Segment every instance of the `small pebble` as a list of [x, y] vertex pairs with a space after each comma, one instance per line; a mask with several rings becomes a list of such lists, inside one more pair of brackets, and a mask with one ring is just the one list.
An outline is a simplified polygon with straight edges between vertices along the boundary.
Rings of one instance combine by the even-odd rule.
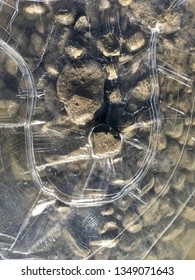
[[7, 73], [9, 73], [9, 74], [14, 76], [15, 75], [17, 74], [18, 67], [14, 61], [13, 59], [9, 58], [7, 58], [5, 66]]
[[41, 15], [45, 13], [46, 12], [46, 8], [39, 3], [37, 4], [32, 4], [24, 7], [24, 12], [30, 15]]
[[117, 73], [114, 65], [112, 64], [111, 64], [106, 67], [106, 71], [108, 76], [108, 80], [112, 80], [117, 79], [118, 75], [117, 77]]
[[182, 95], [179, 99], [178, 105], [178, 109], [185, 113], [189, 112], [191, 110], [192, 106], [192, 101], [190, 96], [188, 95], [190, 94], [182, 94]]
[[110, 216], [114, 214], [114, 208], [112, 207], [107, 207], [109, 208], [105, 208], [101, 210], [101, 214], [104, 216]]
[[121, 141], [115, 137], [114, 136], [112, 133], [108, 132], [105, 132], [101, 131], [103, 132], [92, 133], [91, 138], [92, 145], [93, 149], [93, 153], [98, 156], [109, 154], [113, 154], [119, 151], [121, 146]]
[[48, 73], [52, 76], [56, 77], [60, 74], [59, 73], [58, 69], [51, 65], [45, 65], [45, 68]]
[[187, 150], [186, 148], [182, 154], [181, 161], [180, 159], [179, 166], [182, 168], [186, 169], [190, 171], [195, 171], [195, 158], [194, 147], [191, 147], [191, 148]]
[[[174, 121], [174, 114], [171, 119], [168, 119], [165, 125], [165, 134], [169, 136], [174, 139], [178, 139], [183, 133], [184, 128], [184, 124], [183, 120], [176, 119], [175, 121], [174, 123], [173, 119]], [[176, 118], [176, 115], [175, 117]]]
[[183, 223], [182, 223], [174, 229], [171, 228], [171, 229], [170, 233], [168, 230], [162, 238], [162, 241], [166, 242], [172, 240], [173, 240], [181, 234], [183, 233], [181, 232], [183, 232], [185, 228], [185, 224]]
[[7, 119], [12, 118], [16, 115], [19, 109], [19, 103], [17, 103], [12, 100], [2, 100], [4, 101], [0, 101], [0, 118], [2, 118], [2, 119], [6, 117]]
[[116, 205], [118, 209], [124, 212], [127, 211], [130, 206], [131, 206], [132, 202], [132, 197], [128, 196], [126, 196], [120, 199], [116, 202]]
[[135, 52], [138, 51], [144, 47], [145, 43], [145, 39], [142, 33], [138, 32], [131, 36], [126, 40], [126, 45], [127, 49], [131, 52]]
[[171, 183], [172, 187], [178, 191], [182, 191], [185, 185], [186, 177], [186, 176], [183, 172], [179, 171], [175, 172], [175, 173], [172, 180], [171, 179]]
[[120, 103], [122, 101], [121, 96], [120, 90], [118, 89], [113, 90], [112, 92], [110, 92], [108, 97], [111, 103], [115, 104], [116, 103]]
[[192, 53], [190, 56], [189, 63], [190, 67], [193, 72], [195, 72], [195, 53]]
[[[143, 227], [144, 227], [156, 224], [160, 221], [161, 217], [159, 210], [159, 202], [158, 200], [154, 202], [150, 208], [145, 212], [144, 212], [142, 217], [143, 221]], [[140, 214], [143, 211], [141, 207], [139, 210]]]
[[186, 207], [183, 212], [182, 215], [182, 217], [191, 222], [195, 222], [195, 207]]
[[142, 226], [142, 222], [139, 217], [139, 221], [134, 222], [136, 223], [129, 222], [129, 223], [128, 225], [128, 221], [124, 221], [126, 222], [123, 221], [123, 226], [127, 231], [134, 234], [139, 232], [140, 230], [141, 232]]
[[31, 44], [30, 48], [32, 48], [32, 46], [35, 53], [37, 56], [41, 56], [43, 54], [45, 46], [44, 42], [41, 36], [36, 33], [33, 33], [31, 36]]
[[135, 98], [136, 99], [141, 101], [145, 101], [149, 99], [151, 97], [152, 87], [150, 79], [145, 79], [145, 80], [138, 82], [138, 84], [130, 91], [131, 97]]
[[101, 0], [99, 6], [99, 10], [102, 11], [109, 9], [111, 6], [110, 2], [107, 0]]
[[120, 5], [125, 7], [126, 6], [130, 5], [132, 2], [132, 0], [118, 0], [118, 1]]
[[140, 237], [138, 237], [134, 240], [131, 239], [129, 235], [125, 234], [124, 233], [119, 243], [119, 246], [122, 251], [127, 252], [131, 252], [137, 249], [140, 245], [142, 241]]
[[156, 150], [161, 151], [165, 149], [167, 145], [167, 137], [166, 139], [165, 135], [161, 134], [156, 135], [155, 133], [153, 136], [152, 134], [149, 138], [151, 142], [152, 147], [158, 149]]
[[109, 34], [101, 36], [98, 40], [97, 43], [97, 45], [99, 49], [105, 57], [119, 56], [120, 54], [120, 42], [118, 38], [113, 34], [110, 34], [109, 32]]
[[155, 183], [155, 178], [153, 175], [147, 184], [144, 184], [144, 187], [141, 188], [141, 195], [145, 194], [150, 190], [152, 189]]
[[159, 29], [160, 33], [165, 34], [167, 35], [175, 32], [179, 30], [180, 29], [180, 25], [181, 21], [180, 15], [179, 13], [175, 14], [168, 11], [164, 13], [158, 18], [156, 25], [156, 28]]
[[76, 22], [74, 26], [75, 29], [79, 31], [80, 31], [84, 30], [88, 28], [89, 30], [90, 25], [88, 20], [86, 16], [81, 16]]
[[82, 58], [85, 53], [85, 49], [81, 47], [71, 46], [69, 46], [65, 48], [65, 53], [70, 57], [76, 59], [78, 59]]
[[108, 248], [112, 248], [116, 247], [117, 243], [118, 245], [119, 239], [116, 239], [115, 237], [115, 239], [97, 240], [90, 241], [89, 244], [91, 246], [104, 247]]
[[117, 222], [110, 221], [106, 223], [102, 226], [101, 225], [100, 232], [102, 234], [108, 232], [106, 231], [117, 229], [118, 227], [116, 223]]
[[62, 12], [57, 15], [55, 15], [55, 20], [59, 23], [63, 25], [68, 26], [73, 24], [75, 19], [75, 14], [70, 12]]
[[170, 217], [175, 213], [175, 209], [171, 206], [171, 202], [166, 202], [168, 201], [164, 202], [162, 199], [159, 209], [159, 212], [160, 210], [162, 216], [165, 217]]

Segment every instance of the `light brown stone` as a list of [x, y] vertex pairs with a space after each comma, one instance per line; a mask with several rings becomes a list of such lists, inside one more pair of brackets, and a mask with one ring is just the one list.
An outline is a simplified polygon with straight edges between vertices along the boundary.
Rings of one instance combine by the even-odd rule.
[[183, 212], [182, 215], [182, 217], [191, 222], [195, 222], [195, 207], [186, 207]]
[[126, 39], [126, 46], [129, 51], [132, 52], [138, 51], [144, 47], [145, 43], [145, 39], [142, 33], [138, 32]]
[[121, 146], [121, 141], [115, 137], [114, 136], [112, 133], [108, 132], [100, 132], [96, 133], [92, 133], [92, 141], [91, 139], [93, 149], [93, 153], [98, 156], [109, 154], [113, 154], [119, 151]]
[[73, 24], [75, 19], [75, 14], [71, 12], [62, 12], [56, 15], [55, 16], [55, 20], [59, 23], [63, 25], [64, 25], [68, 26]]
[[122, 6], [127, 6], [131, 4], [132, 2], [132, 0], [118, 0], [119, 4]]
[[119, 56], [120, 54], [120, 42], [118, 38], [114, 35], [110, 33], [105, 35], [104, 35], [100, 37], [97, 41], [97, 45], [99, 49], [105, 57], [110, 57]]

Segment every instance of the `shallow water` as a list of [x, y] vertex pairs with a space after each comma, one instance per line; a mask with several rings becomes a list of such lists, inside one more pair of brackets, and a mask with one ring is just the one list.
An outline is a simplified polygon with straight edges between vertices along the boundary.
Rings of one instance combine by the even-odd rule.
[[21, 1], [8, 0], [0, 2], [0, 126], [1, 133], [0, 144], [0, 171], [1, 177], [0, 190], [0, 254], [1, 258], [64, 259], [185, 259], [194, 258], [191, 253], [195, 239], [195, 210], [194, 195], [195, 157], [194, 82], [195, 60], [195, 6], [193, 1], [114, 0], [80, 1]]

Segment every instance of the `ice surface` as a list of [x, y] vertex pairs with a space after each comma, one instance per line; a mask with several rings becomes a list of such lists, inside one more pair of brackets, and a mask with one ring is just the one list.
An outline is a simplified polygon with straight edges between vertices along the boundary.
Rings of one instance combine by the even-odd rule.
[[195, 220], [194, 195], [195, 156], [194, 149], [195, 134], [194, 107], [195, 37], [195, 5], [192, 0], [186, 1], [169, 0], [125, 1], [121, 0], [27, 1], [6, 0], [0, 2], [0, 128], [1, 132], [0, 145], [0, 171], [1, 175], [0, 194], [0, 254], [2, 258], [71, 259], [141, 259], [145, 258], [160, 259], [182, 259], [194, 242]]

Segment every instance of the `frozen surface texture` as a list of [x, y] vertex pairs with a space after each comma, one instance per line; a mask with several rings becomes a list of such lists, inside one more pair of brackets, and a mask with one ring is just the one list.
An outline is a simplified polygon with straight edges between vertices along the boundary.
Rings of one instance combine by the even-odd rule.
[[195, 240], [195, 199], [194, 195], [195, 157], [194, 81], [195, 63], [195, 0], [54, 0], [37, 1], [17, 0], [0, 0], [0, 178], [0, 258], [64, 259], [183, 259]]

